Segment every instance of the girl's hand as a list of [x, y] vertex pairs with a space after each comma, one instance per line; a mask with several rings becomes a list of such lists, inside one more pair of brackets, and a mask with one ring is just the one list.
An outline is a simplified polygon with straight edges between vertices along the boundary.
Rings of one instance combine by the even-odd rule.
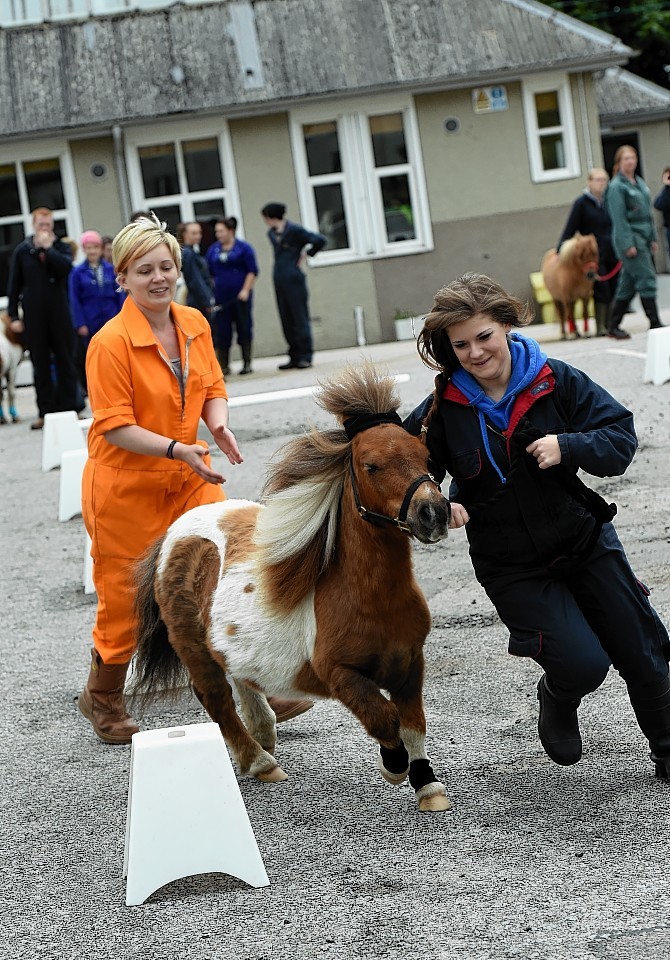
[[242, 463], [244, 459], [240, 453], [235, 437], [231, 430], [227, 426], [220, 424], [211, 431], [217, 445], [226, 456], [231, 464], [238, 464]]
[[249, 299], [250, 291], [243, 289], [241, 289], [237, 295], [237, 299], [242, 302], [247, 302]]
[[561, 452], [557, 435], [548, 435], [533, 442], [526, 447], [526, 451], [535, 457], [540, 469], [545, 469], [560, 464], [561, 460]]
[[465, 525], [469, 520], [469, 516], [466, 509], [462, 504], [451, 501], [451, 518], [449, 524], [449, 529], [456, 529]]

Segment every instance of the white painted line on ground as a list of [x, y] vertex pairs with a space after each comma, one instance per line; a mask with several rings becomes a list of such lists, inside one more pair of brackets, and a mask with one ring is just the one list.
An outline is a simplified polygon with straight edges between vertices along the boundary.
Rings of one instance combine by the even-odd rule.
[[643, 352], [626, 349], [614, 348], [608, 348], [605, 352], [609, 354], [613, 354], [617, 355], [634, 357], [637, 358], [646, 359], [647, 353]]
[[[228, 402], [230, 407], [234, 407], [252, 405], [270, 402], [275, 402], [308, 396], [314, 394], [319, 388], [319, 384], [310, 386], [286, 389], [261, 393], [236, 396], [231, 397]], [[409, 374], [399, 374], [392, 377], [396, 383], [406, 382], [410, 380]]]

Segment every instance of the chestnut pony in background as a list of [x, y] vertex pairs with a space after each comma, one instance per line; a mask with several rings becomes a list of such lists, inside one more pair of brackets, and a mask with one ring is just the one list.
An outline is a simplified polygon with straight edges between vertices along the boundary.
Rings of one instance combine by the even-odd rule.
[[597, 277], [598, 265], [598, 247], [594, 234], [583, 235], [576, 233], [573, 237], [563, 242], [559, 250], [553, 249], [546, 252], [542, 260], [541, 269], [545, 286], [552, 297], [559, 317], [563, 339], [569, 334], [579, 337], [574, 316], [574, 305], [580, 299], [583, 305], [584, 333], [588, 333], [588, 305], [593, 293], [594, 282]]

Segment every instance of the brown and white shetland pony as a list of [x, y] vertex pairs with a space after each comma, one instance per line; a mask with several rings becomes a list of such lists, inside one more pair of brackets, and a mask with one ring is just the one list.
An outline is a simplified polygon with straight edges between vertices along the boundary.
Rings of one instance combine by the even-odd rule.
[[583, 300], [584, 333], [588, 333], [588, 304], [591, 297], [598, 269], [598, 247], [594, 234], [583, 235], [576, 233], [573, 237], [563, 242], [559, 250], [552, 249], [545, 253], [541, 266], [545, 287], [552, 297], [559, 317], [562, 336], [565, 340], [567, 333], [579, 337], [574, 316], [574, 305], [577, 300]]
[[[139, 564], [136, 608], [139, 621], [135, 695], [152, 697], [158, 689], [176, 690], [188, 676], [194, 691], [213, 720], [218, 723], [241, 773], [269, 783], [287, 779], [274, 757], [277, 725], [265, 696], [292, 698], [306, 695], [340, 700], [380, 745], [379, 769], [386, 780], [397, 785], [409, 777], [421, 811], [449, 809], [444, 785], [435, 778], [425, 751], [426, 728], [423, 699], [424, 645], [431, 623], [428, 606], [412, 572], [412, 539], [431, 544], [447, 536], [450, 506], [427, 471], [427, 447], [401, 427], [393, 380], [367, 366], [346, 369], [338, 378], [323, 384], [316, 402], [336, 417], [345, 428], [311, 433], [287, 443], [270, 466], [261, 504], [239, 499], [195, 508], [176, 521]], [[236, 686], [244, 724], [238, 716], [227, 674]]]
[[8, 313], [3, 313], [0, 317], [0, 424], [5, 424], [9, 421], [4, 414], [4, 387], [2, 383], [6, 383], [6, 387], [8, 402], [8, 417], [15, 423], [20, 420], [15, 404], [15, 392], [16, 372], [23, 355], [24, 349], [22, 344], [21, 335], [11, 330], [11, 323]]

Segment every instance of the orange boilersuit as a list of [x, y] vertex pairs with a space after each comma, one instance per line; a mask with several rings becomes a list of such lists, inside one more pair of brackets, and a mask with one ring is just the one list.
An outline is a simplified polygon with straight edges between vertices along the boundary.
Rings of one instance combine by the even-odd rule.
[[205, 443], [196, 439], [204, 402], [214, 398], [228, 398], [222, 374], [214, 352], [209, 324], [198, 310], [172, 303], [170, 309], [178, 336], [184, 384], [182, 397], [179, 380], [142, 312], [128, 296], [120, 312], [92, 338], [87, 354], [86, 369], [93, 420], [88, 439], [88, 459], [84, 470], [82, 490], [82, 513], [92, 544], [93, 578], [99, 600], [92, 640], [104, 663], [127, 663], [135, 648], [133, 564], [156, 538], [163, 535], [172, 522], [191, 507], [226, 499], [221, 487], [203, 480], [181, 461], [129, 452], [107, 442], [104, 435], [115, 427], [135, 425], [186, 444]]

